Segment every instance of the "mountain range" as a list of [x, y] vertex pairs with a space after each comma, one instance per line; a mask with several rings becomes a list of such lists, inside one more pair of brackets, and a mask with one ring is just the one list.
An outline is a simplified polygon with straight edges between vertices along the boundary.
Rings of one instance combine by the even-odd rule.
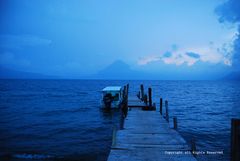
[[[124, 80], [128, 80], [132, 79], [139, 80], [147, 80], [152, 79], [150, 80], [161, 79], [163, 80], [166, 79], [162, 74], [163, 78], [159, 78], [159, 75], [155, 74], [155, 75], [141, 71], [134, 70], [126, 63], [120, 60], [117, 60], [103, 69], [94, 74], [84, 77], [74, 77], [74, 79], [105, 79]], [[42, 74], [15, 70], [0, 66], [0, 79], [59, 79], [64, 78], [66, 77], [56, 76], [51, 76]], [[229, 74], [219, 79], [222, 80], [240, 80], [240, 72], [233, 72]]]
[[120, 60], [116, 60], [111, 64], [106, 67], [95, 74], [93, 76], [94, 78], [101, 79], [127, 79], [131, 78], [138, 79], [143, 79], [142, 76], [142, 72], [136, 71], [131, 69], [129, 65], [124, 62]]
[[54, 76], [50, 76], [42, 74], [29, 72], [13, 70], [13, 69], [8, 68], [0, 66], [0, 79], [54, 79], [58, 78]]

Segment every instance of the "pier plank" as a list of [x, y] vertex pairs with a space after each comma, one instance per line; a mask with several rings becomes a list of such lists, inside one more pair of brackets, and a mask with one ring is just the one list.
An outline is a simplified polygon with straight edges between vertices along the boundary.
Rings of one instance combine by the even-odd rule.
[[164, 150], [160, 150], [157, 148], [135, 148], [137, 149], [128, 150], [130, 149], [125, 150], [121, 149], [122, 150], [113, 150], [111, 151], [111, 155], [109, 156], [108, 161], [127, 161], [125, 160], [134, 161], [196, 161], [196, 159], [190, 154], [178, 154], [174, 155], [170, 154], [166, 154], [166, 151]]
[[129, 149], [130, 150], [137, 148], [156, 148], [160, 150], [160, 151], [165, 150], [167, 150], [172, 151], [177, 149], [180, 150], [190, 151], [191, 150], [189, 146], [185, 144], [177, 144], [179, 145], [174, 144], [170, 145], [172, 144], [164, 145], [158, 144], [146, 145], [142, 144], [138, 144], [128, 143], [130, 144], [122, 143], [117, 143], [116, 145], [112, 146], [112, 149], [126, 149], [124, 150]]
[[145, 107], [146, 105], [146, 104], [139, 100], [129, 100], [128, 103], [128, 107], [131, 107], [129, 108], [134, 107]]
[[[141, 107], [146, 105], [141, 101], [129, 96], [128, 105], [130, 109], [124, 122], [124, 126], [123, 130], [119, 130], [116, 134], [115, 143], [111, 148], [110, 155], [109, 153], [108, 161], [124, 161], [128, 160], [135, 161], [190, 161], [196, 161], [196, 160], [191, 153], [191, 149], [186, 142], [176, 130], [170, 128], [169, 124], [162, 116], [159, 112], [155, 111], [143, 111]], [[130, 108], [134, 106], [136, 108]]]

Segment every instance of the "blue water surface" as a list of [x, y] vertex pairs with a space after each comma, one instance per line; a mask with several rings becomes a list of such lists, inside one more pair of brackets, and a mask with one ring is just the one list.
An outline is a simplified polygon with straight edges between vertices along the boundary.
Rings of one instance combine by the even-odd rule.
[[84, 80], [0, 80], [0, 160], [22, 161], [23, 160], [94, 160], [101, 161], [106, 160], [111, 147], [112, 130], [114, 125], [119, 126], [120, 118], [120, 112], [116, 110], [114, 111], [105, 111], [100, 109], [101, 89], [106, 86], [130, 84], [130, 95], [135, 95], [139, 90], [139, 86], [142, 82], [146, 87], [152, 87], [153, 91], [153, 100], [159, 108], [159, 97], [169, 101], [169, 107], [170, 119], [176, 115], [178, 119], [178, 130], [183, 137], [189, 142], [194, 138], [198, 150], [207, 151], [223, 151], [224, 155], [198, 155], [196, 159], [203, 160], [229, 160], [230, 146], [230, 127], [231, 117], [240, 118], [240, 82], [230, 81], [138, 81], [132, 80], [128, 81]]

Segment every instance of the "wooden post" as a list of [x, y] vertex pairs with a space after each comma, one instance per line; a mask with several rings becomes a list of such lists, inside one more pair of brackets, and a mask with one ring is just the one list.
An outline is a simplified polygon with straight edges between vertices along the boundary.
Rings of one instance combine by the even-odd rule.
[[128, 108], [128, 98], [129, 88], [129, 84], [127, 84], [126, 89], [126, 104]]
[[125, 118], [127, 116], [128, 108], [128, 97], [127, 86], [124, 86], [123, 93], [123, 99], [121, 107], [123, 115], [121, 115]]
[[177, 117], [173, 117], [174, 130], [175, 129], [176, 131], [178, 127], [177, 124]]
[[194, 140], [192, 138], [191, 143], [191, 151], [193, 156], [196, 157], [196, 152], [195, 154], [196, 150], [196, 145]]
[[128, 111], [128, 98], [129, 88], [129, 84], [127, 84], [127, 88], [126, 86], [127, 90], [126, 103], [126, 107]]
[[140, 98], [142, 100], [144, 100], [144, 87], [142, 83], [140, 86], [140, 95], [141, 93]]
[[166, 113], [166, 118], [167, 122], [169, 122], [169, 118], [168, 109], [168, 101], [166, 99], [165, 103]]
[[163, 101], [162, 103], [162, 98], [160, 98], [160, 113], [162, 116], [162, 105]]
[[149, 106], [151, 109], [152, 105], [152, 89], [150, 88], [148, 88], [148, 92], [149, 100]]
[[126, 95], [126, 86], [124, 86], [123, 91], [123, 99], [125, 99]]
[[123, 103], [122, 101], [123, 106], [122, 107], [123, 117], [125, 118], [127, 116], [128, 110], [128, 93], [129, 85], [128, 83], [125, 87], [124, 85], [123, 99]]
[[232, 119], [231, 122], [231, 161], [239, 161], [240, 159], [240, 119]]
[[112, 141], [112, 146], [113, 148], [116, 144], [116, 135], [117, 129], [115, 125], [113, 128]]
[[138, 99], [141, 99], [141, 93], [140, 90], [137, 94]]
[[145, 94], [143, 99], [145, 104], [147, 105], [148, 101], [147, 99], [147, 95]]

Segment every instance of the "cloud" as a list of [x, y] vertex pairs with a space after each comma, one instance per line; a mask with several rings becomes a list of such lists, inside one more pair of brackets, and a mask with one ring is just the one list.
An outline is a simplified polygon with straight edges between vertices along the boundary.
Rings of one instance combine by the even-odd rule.
[[232, 55], [232, 60], [233, 66], [238, 68], [239, 70], [240, 56], [240, 1], [238, 0], [229, 0], [224, 3], [216, 8], [216, 12], [219, 16], [219, 22], [223, 23], [226, 22], [227, 22], [238, 25], [238, 33], [236, 34], [236, 38], [233, 44], [233, 49], [231, 53]]
[[185, 48], [180, 48], [176, 50], [170, 52], [168, 51], [162, 54], [156, 55], [151, 55], [143, 57], [138, 60], [138, 65], [145, 65], [154, 62], [158, 61], [162, 61], [166, 64], [170, 64], [181, 65], [186, 64], [189, 66], [195, 65], [194, 64], [199, 61], [204, 62], [215, 64], [220, 63], [230, 66], [232, 65], [231, 57], [228, 53], [232, 51], [231, 45], [229, 44], [220, 45], [216, 45], [215, 46], [213, 42], [206, 46], [201, 46]]
[[196, 53], [192, 52], [187, 52], [186, 55], [188, 55], [188, 56], [196, 59], [200, 58], [200, 55]]
[[197, 59], [189, 56], [185, 53], [181, 54], [183, 53], [171, 52], [165, 52], [162, 56], [154, 55], [152, 55], [140, 58], [138, 61], [138, 65], [147, 65], [147, 64], [159, 61], [163, 61], [166, 64], [170, 64], [181, 65], [185, 63], [190, 66], [197, 62], [198, 61]]
[[192, 66], [194, 64], [199, 60], [191, 56], [189, 56], [186, 54], [191, 52], [180, 51], [182, 52], [175, 51], [174, 53], [173, 51], [170, 57], [162, 57], [161, 61], [162, 60], [165, 64], [173, 64], [178, 65], [187, 64], [188, 66]]
[[152, 62], [159, 61], [160, 59], [160, 57], [159, 56], [152, 55], [148, 56], [139, 58], [138, 63], [138, 65], [145, 65]]
[[6, 49], [6, 48], [11, 49], [19, 49], [25, 47], [32, 46], [49, 45], [53, 42], [52, 41], [47, 39], [41, 38], [37, 36], [31, 35], [0, 35], [0, 47]]
[[216, 64], [217, 63], [221, 63], [223, 59], [223, 55], [219, 52], [218, 53], [218, 48], [214, 48], [207, 46], [202, 46], [197, 47], [193, 47], [185, 49], [185, 53], [198, 53], [198, 59], [203, 62], [207, 62]]
[[228, 22], [234, 24], [233, 27], [239, 26], [238, 28], [226, 35], [223, 35], [223, 37], [219, 37], [219, 41], [211, 41], [207, 44], [196, 46], [188, 46], [181, 48], [174, 43], [170, 48], [170, 52], [166, 52], [162, 54], [148, 55], [139, 59], [138, 62], [139, 65], [145, 65], [154, 62], [158, 61], [162, 61], [166, 64], [172, 64], [179, 65], [186, 64], [189, 66], [195, 65], [194, 64], [199, 61], [213, 64], [217, 64], [219, 63], [223, 64], [227, 66], [231, 66], [240, 68], [239, 64], [240, 64], [240, 0], [228, 0], [221, 5], [217, 7], [215, 11], [219, 16], [219, 22], [222, 23]]
[[168, 51], [164, 53], [163, 56], [164, 57], [171, 57], [172, 55], [172, 53]]
[[216, 11], [216, 13], [220, 16], [219, 19], [220, 22], [224, 22], [227, 21], [232, 23], [236, 23], [240, 21], [240, 12], [239, 14], [240, 8], [240, 1], [238, 0], [229, 0], [227, 1], [221, 5], [217, 7], [215, 11]]

